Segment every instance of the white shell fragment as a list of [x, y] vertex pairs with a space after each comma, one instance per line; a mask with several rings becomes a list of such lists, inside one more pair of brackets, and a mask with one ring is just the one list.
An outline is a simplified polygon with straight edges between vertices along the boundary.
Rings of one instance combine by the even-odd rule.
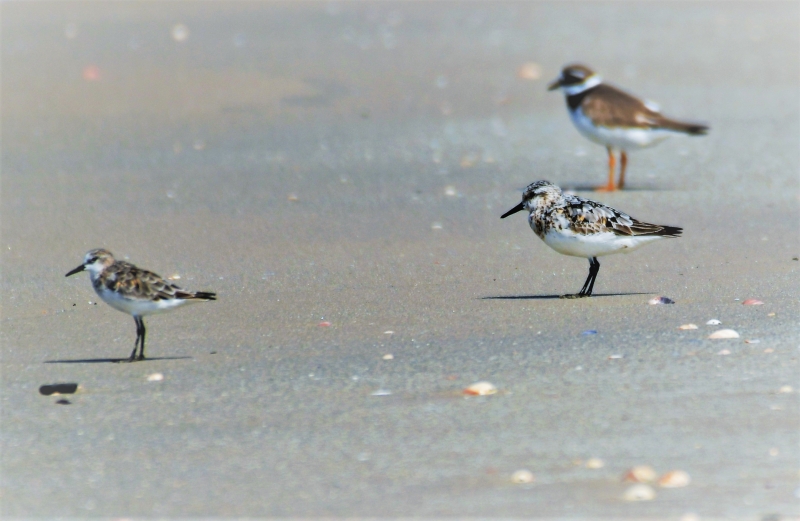
[[741, 303], [744, 305], [762, 305], [765, 303], [764, 302], [757, 299], [754, 299], [750, 298], [752, 299], [747, 299]]
[[585, 462], [585, 467], [589, 469], [597, 469], [602, 468], [605, 464], [603, 460], [599, 458], [593, 457], [589, 459]]
[[663, 488], [679, 488], [684, 487], [690, 484], [691, 478], [687, 472], [680, 470], [674, 470], [666, 473], [658, 480], [658, 485]]
[[623, 481], [643, 483], [650, 483], [655, 481], [658, 477], [656, 472], [650, 465], [637, 465], [628, 470], [624, 476]]
[[511, 477], [512, 482], [518, 484], [527, 484], [535, 482], [535, 477], [533, 473], [526, 469], [522, 469], [514, 472]]
[[721, 323], [722, 322], [717, 319], [711, 319], [706, 322], [707, 325], [720, 325]]
[[473, 384], [464, 389], [463, 393], [467, 395], [476, 395], [480, 396], [496, 394], [497, 389], [492, 383], [485, 381], [480, 381]]
[[673, 304], [676, 302], [675, 301], [667, 297], [661, 296], [660, 297], [656, 297], [649, 300], [647, 304], [654, 305], [669, 304]]
[[373, 396], [387, 396], [392, 394], [391, 390], [379, 389], [370, 394]]
[[161, 373], [154, 373], [147, 376], [147, 381], [152, 382], [161, 381], [164, 379], [164, 375]]
[[624, 501], [648, 501], [653, 500], [656, 496], [656, 491], [649, 485], [640, 483], [630, 486], [624, 493], [622, 497]]
[[709, 335], [708, 339], [733, 339], [741, 337], [737, 332], [731, 329], [721, 329]]
[[391, 354], [386, 354], [381, 358], [384, 360], [390, 360], [394, 359], [394, 356]]
[[688, 324], [684, 324], [678, 327], [678, 329], [683, 330], [695, 330], [699, 327], [695, 324], [690, 323]]
[[722, 349], [716, 354], [721, 355], [730, 355], [731, 353], [731, 351], [727, 349]]
[[782, 386], [781, 386], [778, 392], [782, 394], [786, 394], [794, 392], [792, 386], [788, 385], [784, 385]]

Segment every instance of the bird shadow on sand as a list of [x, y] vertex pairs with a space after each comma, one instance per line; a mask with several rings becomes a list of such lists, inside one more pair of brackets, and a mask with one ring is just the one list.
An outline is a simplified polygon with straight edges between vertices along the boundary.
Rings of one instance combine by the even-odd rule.
[[[479, 300], [536, 300], [563, 299], [562, 295], [557, 294], [553, 295], [516, 295], [494, 296], [480, 297]], [[629, 292], [625, 293], [594, 293], [589, 297], [585, 298], [609, 297], [620, 296], [645, 295], [650, 295], [655, 294], [652, 292]], [[582, 299], [574, 299], [578, 301]]]
[[[83, 359], [61, 360], [48, 360], [43, 363], [50, 364], [60, 363], [67, 364], [80, 364], [103, 363], [129, 363], [129, 358], [99, 358], [95, 359]], [[193, 357], [187, 356], [178, 356], [174, 357], [154, 357], [136, 361], [137, 362], [146, 362], [164, 360], [173, 360], [190, 359]]]

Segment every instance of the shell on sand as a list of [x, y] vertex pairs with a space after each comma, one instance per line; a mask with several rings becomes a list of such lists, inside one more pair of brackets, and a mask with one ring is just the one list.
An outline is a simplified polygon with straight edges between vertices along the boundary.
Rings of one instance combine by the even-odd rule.
[[709, 335], [708, 339], [733, 339], [741, 337], [737, 332], [731, 329], [721, 329]]

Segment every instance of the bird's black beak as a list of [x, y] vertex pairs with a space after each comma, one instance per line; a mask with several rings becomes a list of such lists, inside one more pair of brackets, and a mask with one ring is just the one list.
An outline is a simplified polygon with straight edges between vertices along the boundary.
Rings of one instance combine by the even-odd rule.
[[524, 209], [524, 201], [523, 201], [513, 208], [511, 209], [501, 216], [501, 220]]
[[561, 87], [562, 86], [561, 79], [560, 77], [549, 84], [548, 85], [548, 91], [552, 91], [557, 89]]
[[68, 277], [77, 273], [81, 272], [85, 270], [85, 265], [80, 265], [66, 274], [65, 276]]

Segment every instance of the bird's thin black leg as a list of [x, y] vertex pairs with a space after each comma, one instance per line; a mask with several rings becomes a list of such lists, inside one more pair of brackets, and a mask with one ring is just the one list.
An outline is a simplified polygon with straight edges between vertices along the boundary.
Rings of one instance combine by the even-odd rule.
[[591, 296], [596, 279], [599, 272], [600, 264], [596, 257], [593, 257], [590, 261], [590, 274], [591, 282], [589, 285], [588, 289], [585, 293], [586, 298], [587, 297]]
[[134, 348], [127, 362], [132, 362], [136, 360], [136, 356], [141, 336], [141, 330], [138, 316], [137, 318], [135, 315], [134, 318], [136, 326], [136, 331], [137, 335]]
[[139, 322], [141, 329], [141, 340], [140, 345], [139, 356], [136, 360], [144, 360], [145, 358], [144, 352], [145, 348], [145, 342], [146, 330], [143, 318], [139, 317]]

